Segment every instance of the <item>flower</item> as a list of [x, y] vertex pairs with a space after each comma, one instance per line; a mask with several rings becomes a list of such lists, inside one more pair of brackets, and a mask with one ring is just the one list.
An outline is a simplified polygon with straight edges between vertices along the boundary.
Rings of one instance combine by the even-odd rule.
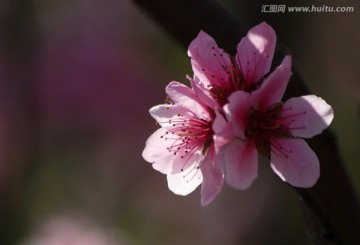
[[[153, 168], [162, 173], [167, 175], [168, 186], [170, 190], [179, 195], [187, 195], [198, 187], [202, 182], [201, 195], [202, 206], [210, 203], [221, 190], [223, 183], [223, 172], [220, 163], [221, 159], [217, 157], [214, 139], [213, 123], [216, 113], [207, 104], [206, 96], [194, 85], [192, 89], [178, 82], [172, 82], [165, 88], [171, 103], [156, 106], [150, 109], [150, 114], [157, 122], [162, 127], [149, 137], [142, 155], [144, 159], [152, 164]], [[217, 127], [222, 128], [225, 121], [224, 119], [222, 124], [218, 119]], [[194, 80], [190, 81], [194, 84]]]
[[231, 186], [238, 189], [247, 189], [257, 176], [257, 159], [258, 155], [264, 156], [271, 159], [271, 167], [282, 180], [296, 187], [312, 187], [318, 179], [320, 174], [319, 160], [303, 138], [310, 138], [320, 133], [329, 126], [334, 117], [332, 108], [322, 98], [312, 95], [303, 96], [289, 99], [283, 104], [281, 100], [291, 75], [291, 58], [287, 56], [279, 67], [263, 82], [258, 90], [248, 93], [241, 91], [234, 92], [229, 98], [229, 103], [223, 107], [228, 121], [232, 124], [234, 137], [226, 146], [225, 153], [225, 160], [226, 182]]
[[150, 109], [150, 113], [161, 127], [147, 140], [143, 155], [144, 159], [153, 164], [153, 168], [167, 175], [169, 189], [176, 194], [183, 195], [189, 194], [201, 184], [201, 205], [207, 205], [220, 193], [224, 180], [228, 185], [241, 190], [248, 188], [257, 177], [257, 159], [260, 155], [271, 159], [271, 167], [281, 179], [297, 187], [311, 187], [316, 183], [320, 173], [319, 161], [316, 155], [302, 138], [310, 138], [326, 129], [333, 119], [333, 110], [324, 100], [313, 95], [304, 96], [290, 99], [283, 104], [281, 100], [291, 75], [291, 56], [286, 56], [283, 61], [273, 72], [269, 74], [276, 42], [276, 34], [270, 26], [263, 22], [250, 30], [237, 46], [237, 54], [233, 57], [219, 48], [213, 38], [202, 31], [191, 43], [188, 50], [195, 78], [190, 78], [191, 88], [176, 82], [171, 82], [166, 89], [170, 104], [159, 105]]
[[196, 81], [200, 83], [204, 88], [208, 90], [208, 94], [221, 106], [225, 105], [228, 101], [229, 96], [235, 91], [239, 90], [249, 92], [256, 90], [262, 83], [265, 75], [269, 72], [276, 44], [276, 35], [271, 26], [264, 22], [252, 28], [240, 42], [237, 47], [237, 54], [233, 57], [220, 49], [212, 37], [202, 31], [198, 35], [191, 43], [188, 50], [188, 54], [191, 58], [191, 62]]

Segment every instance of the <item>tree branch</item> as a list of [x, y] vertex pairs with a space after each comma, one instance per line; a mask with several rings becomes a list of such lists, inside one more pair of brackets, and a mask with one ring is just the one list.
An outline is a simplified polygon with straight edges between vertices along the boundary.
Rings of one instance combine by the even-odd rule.
[[[305, 189], [293, 188], [299, 196], [307, 218], [308, 224], [313, 240], [317, 244], [360, 244], [360, 234], [357, 230], [360, 226], [359, 217], [359, 206], [351, 184], [344, 167], [334, 135], [329, 129], [320, 135], [308, 141], [310, 145], [318, 156], [321, 163], [321, 176], [318, 182], [313, 188]], [[215, 38], [220, 46], [230, 53], [234, 53], [237, 44], [247, 32], [219, 6], [211, 0], [132, 0], [137, 4], [186, 49], [201, 29], [205, 31]], [[293, 75], [289, 84], [285, 98], [310, 94], [298, 71], [293, 67]], [[279, 64], [285, 53], [278, 47], [272, 65]]]

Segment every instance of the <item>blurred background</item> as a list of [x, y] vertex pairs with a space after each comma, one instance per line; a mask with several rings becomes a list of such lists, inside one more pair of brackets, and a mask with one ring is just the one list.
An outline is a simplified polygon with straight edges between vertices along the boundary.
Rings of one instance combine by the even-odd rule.
[[[189, 59], [183, 49], [129, 0], [0, 0], [0, 245], [77, 245], [210, 244], [310, 244], [296, 196], [271, 170], [267, 161], [260, 162], [259, 177], [248, 191], [240, 192], [225, 186], [221, 194], [208, 207], [201, 207], [199, 190], [185, 197], [176, 196], [168, 190], [165, 176], [154, 170], [141, 156], [146, 139], [157, 127], [147, 111], [150, 107], [164, 102], [166, 84], [171, 81], [187, 82], [185, 77], [192, 74]], [[305, 0], [297, 2], [282, 1], [289, 6], [352, 6], [356, 10], [352, 13], [261, 13], [262, 4], [274, 4], [274, 1], [254, 1], [218, 0], [220, 4], [248, 28], [266, 20], [276, 30], [279, 42], [288, 48], [297, 66], [314, 94], [323, 97], [335, 109], [335, 119], [331, 127], [337, 135], [344, 161], [357, 193], [360, 194], [360, 68], [360, 25], [359, 4], [356, 0], [338, 1]]]

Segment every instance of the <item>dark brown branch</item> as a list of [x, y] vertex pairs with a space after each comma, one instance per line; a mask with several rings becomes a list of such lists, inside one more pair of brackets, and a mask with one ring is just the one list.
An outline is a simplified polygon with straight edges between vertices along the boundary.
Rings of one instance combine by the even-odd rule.
[[[183, 1], [151, 0], [133, 0], [138, 4], [158, 23], [185, 48], [187, 48], [190, 42], [195, 38], [201, 29], [209, 33], [211, 33], [220, 46], [231, 52], [234, 52], [237, 44], [242, 36], [246, 35], [245, 28], [240, 28], [238, 23], [230, 17], [227, 14], [224, 10], [218, 7], [216, 3], [206, 0], [199, 0], [193, 1], [187, 0]], [[229, 33], [233, 33], [230, 36]]]
[[[314, 242], [318, 244], [360, 244], [360, 239], [358, 229], [360, 227], [359, 218], [359, 208], [357, 200], [351, 184], [344, 167], [334, 134], [328, 130], [308, 142], [317, 154], [321, 163], [321, 177], [317, 184], [313, 188], [307, 189], [302, 189], [294, 188], [298, 194], [308, 219], [308, 223]], [[216, 39], [219, 45], [229, 52], [234, 53], [237, 44], [246, 31], [222, 9], [214, 2], [210, 0], [134, 0], [138, 5], [185, 48], [187, 48], [189, 44], [197, 35], [200, 30], [203, 29]], [[288, 87], [286, 97], [290, 97], [308, 94], [309, 92], [303, 80], [295, 68], [292, 69], [294, 73]], [[284, 55], [282, 51], [278, 48], [274, 60], [274, 64], [278, 64]]]

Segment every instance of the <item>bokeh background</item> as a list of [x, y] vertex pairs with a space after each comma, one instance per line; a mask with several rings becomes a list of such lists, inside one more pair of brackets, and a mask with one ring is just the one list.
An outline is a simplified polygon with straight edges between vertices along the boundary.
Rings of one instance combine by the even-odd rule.
[[[129, 0], [0, 0], [0, 241], [0, 245], [81, 245], [210, 244], [309, 244], [309, 239], [295, 194], [273, 174], [267, 161], [260, 162], [259, 177], [250, 189], [242, 192], [226, 187], [210, 206], [201, 207], [199, 190], [186, 197], [176, 196], [167, 189], [165, 176], [155, 171], [141, 156], [146, 139], [157, 127], [147, 111], [150, 107], [164, 102], [166, 84], [173, 80], [186, 83], [186, 75], [192, 75], [189, 59], [181, 47]], [[289, 51], [313, 93], [325, 99], [335, 109], [335, 119], [330, 128], [336, 133], [344, 161], [357, 193], [360, 194], [360, 60], [360, 7], [357, 1], [320, 0], [282, 1], [289, 6], [352, 6], [356, 10], [352, 13], [261, 13], [262, 4], [282, 4], [274, 1], [254, 1], [218, 0], [219, 4], [248, 28], [266, 20], [276, 30], [279, 40]]]

